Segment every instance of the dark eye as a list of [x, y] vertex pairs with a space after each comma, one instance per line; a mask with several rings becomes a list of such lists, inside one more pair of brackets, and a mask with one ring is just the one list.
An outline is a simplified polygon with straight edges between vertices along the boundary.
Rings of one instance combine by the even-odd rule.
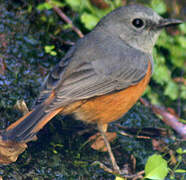
[[144, 23], [142, 19], [137, 18], [132, 21], [133, 26], [137, 27], [135, 28], [140, 28], [144, 26]]

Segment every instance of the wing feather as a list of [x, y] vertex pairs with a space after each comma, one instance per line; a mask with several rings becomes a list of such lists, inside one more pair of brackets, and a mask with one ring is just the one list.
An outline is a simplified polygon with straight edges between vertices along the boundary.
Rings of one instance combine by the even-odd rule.
[[[122, 43], [117, 40], [115, 43], [112, 39], [107, 38], [104, 42], [106, 44], [97, 43], [98, 41], [90, 43], [90, 39], [86, 38], [77, 43], [67, 55], [54, 69], [49, 75], [48, 79], [45, 83], [38, 102], [42, 102], [49, 96], [52, 91], [54, 91], [56, 96], [54, 100], [50, 105], [47, 110], [55, 109], [61, 106], [64, 106], [76, 101], [91, 98], [96, 96], [100, 96], [105, 94], [110, 93], [124, 89], [139, 82], [145, 75], [147, 70], [149, 60], [151, 61], [152, 58], [150, 54], [143, 53], [129, 46], [122, 42]], [[115, 44], [114, 51], [111, 47], [109, 43]]]

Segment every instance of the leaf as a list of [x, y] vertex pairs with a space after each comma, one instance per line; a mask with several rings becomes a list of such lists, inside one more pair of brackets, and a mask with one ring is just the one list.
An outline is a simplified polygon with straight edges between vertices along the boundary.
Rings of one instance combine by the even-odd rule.
[[145, 178], [147, 178], [157, 180], [162, 180], [167, 176], [168, 172], [168, 170], [167, 161], [163, 159], [161, 155], [153, 154], [155, 155], [153, 155], [149, 157], [145, 167]]
[[158, 65], [156, 64], [155, 63], [154, 68], [153, 79], [159, 84], [163, 85], [166, 83], [164, 82], [169, 82], [170, 80], [170, 72], [168, 68], [163, 64]]
[[126, 178], [121, 178], [123, 177], [116, 176], [115, 180], [126, 180]]
[[114, 1], [113, 2], [117, 8], [118, 7], [119, 7], [123, 5], [122, 3], [124, 2], [121, 0], [116, 0]]
[[81, 6], [81, 0], [65, 0], [68, 5], [74, 10], [78, 11], [80, 6]]
[[166, 12], [167, 8], [166, 10], [166, 4], [161, 0], [152, 0], [151, 2], [151, 6], [158, 14], [162, 14]]
[[[84, 10], [85, 8], [87, 13], [88, 11], [90, 15], [91, 14], [95, 16], [100, 19], [101, 18], [110, 12], [112, 9], [111, 7], [106, 9], [99, 9], [93, 6], [92, 5], [90, 2], [91, 1], [82, 1], [81, 8], [82, 6]], [[85, 10], [84, 11], [85, 13]]]
[[46, 45], [44, 48], [46, 53], [50, 53], [55, 47], [54, 45]]
[[153, 91], [152, 88], [151, 89], [149, 85], [148, 87], [149, 91], [148, 89], [147, 95], [153, 105], [154, 104], [161, 105], [158, 94]]
[[37, 7], [37, 9], [41, 11], [44, 10], [48, 10], [53, 8], [54, 6], [59, 7], [63, 7], [65, 4], [59, 1], [55, 0], [52, 0], [48, 2], [40, 3]]
[[186, 173], [186, 170], [182, 169], [177, 169], [176, 168], [175, 173]]
[[178, 98], [179, 92], [179, 87], [175, 82], [172, 81], [168, 82], [168, 83], [165, 89], [164, 94], [168, 96], [173, 100], [176, 100], [174, 99]]
[[81, 21], [84, 25], [85, 23], [85, 27], [90, 30], [94, 28], [98, 22], [99, 20], [100, 19], [95, 16], [91, 14], [85, 12], [85, 14], [84, 12], [81, 16]]
[[179, 148], [175, 151], [179, 154], [183, 154], [183, 152], [182, 148]]
[[57, 55], [57, 52], [53, 51], [52, 52], [51, 50], [50, 55], [55, 56]]
[[180, 87], [181, 91], [180, 97], [183, 99], [186, 99], [186, 86], [184, 85]]
[[40, 3], [37, 7], [37, 9], [41, 11], [44, 10], [48, 10], [52, 8], [52, 5], [50, 3], [46, 2], [44, 3]]
[[65, 4], [57, 0], [52, 0], [49, 2], [53, 5], [52, 6], [60, 7], [64, 7], [65, 5]]
[[[99, 134], [101, 133], [98, 133], [94, 135], [89, 138], [89, 141], [93, 142], [91, 146], [91, 148], [93, 148], [95, 150], [105, 152], [107, 151], [107, 148], [101, 135]], [[111, 142], [115, 140], [117, 136], [118, 135], [114, 132], [106, 132], [106, 136], [109, 142]]]
[[177, 40], [182, 47], [185, 48], [186, 48], [186, 37], [182, 36], [178, 36], [177, 39]]
[[179, 29], [184, 33], [186, 33], [186, 24], [184, 23], [179, 25]]

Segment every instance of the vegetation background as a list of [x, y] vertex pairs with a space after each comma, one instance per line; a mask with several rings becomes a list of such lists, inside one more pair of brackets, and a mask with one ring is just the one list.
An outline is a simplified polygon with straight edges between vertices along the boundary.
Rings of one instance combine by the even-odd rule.
[[[119, 6], [137, 2], [152, 8], [158, 13], [164, 17], [173, 17], [185, 20], [186, 16], [186, 2], [183, 0], [119, 0], [57, 0], [47, 1], [39, 0], [35, 1], [15, 0], [0, 0], [0, 120], [0, 127], [3, 129], [23, 115], [14, 107], [18, 100], [24, 99], [30, 110], [39, 92], [39, 88], [50, 69], [60, 60], [79, 37], [72, 29], [72, 25], [65, 22], [58, 16], [53, 8], [55, 6], [59, 7], [72, 21], [75, 26], [85, 34], [92, 30], [100, 19], [108, 13]], [[90, 148], [88, 138], [96, 132], [93, 130], [80, 136], [78, 134], [88, 127], [79, 121], [75, 121], [70, 117], [64, 117], [58, 116], [40, 132], [38, 141], [30, 143], [28, 150], [21, 155], [17, 162], [7, 166], [0, 166], [0, 175], [5, 179], [92, 179], [115, 179], [113, 175], [106, 173], [98, 167], [89, 165], [94, 161], [99, 160], [109, 164], [108, 153], [98, 152]], [[154, 49], [155, 67], [153, 77], [147, 90], [144, 95], [151, 103], [166, 107], [177, 115], [181, 122], [185, 122], [183, 117], [186, 117], [186, 81], [185, 77], [186, 63], [186, 22], [178, 27], [169, 29], [163, 31]], [[134, 138], [119, 135], [112, 145], [118, 161], [120, 165], [126, 164], [132, 167], [130, 157], [134, 156], [136, 161], [134, 173], [143, 170], [148, 157], [156, 152], [160, 153], [166, 159], [169, 164], [170, 170], [167, 179], [179, 179], [184, 178], [183, 173], [176, 173], [175, 170], [184, 166], [183, 152], [183, 143], [178, 136], [147, 108], [138, 103], [124, 118], [117, 122], [125, 127], [159, 127], [164, 128], [171, 134], [171, 138], [163, 138], [164, 147], [165, 151], [160, 152], [153, 149], [152, 140]], [[112, 131], [118, 131], [113, 122], [110, 129]], [[175, 163], [170, 159], [175, 157]], [[173, 155], [170, 155], [170, 150]]]

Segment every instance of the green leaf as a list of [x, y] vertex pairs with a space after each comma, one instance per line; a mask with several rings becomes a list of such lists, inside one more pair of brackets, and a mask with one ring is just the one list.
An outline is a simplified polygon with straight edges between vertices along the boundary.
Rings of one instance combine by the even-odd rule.
[[59, 153], [55, 150], [53, 150], [54, 155], [55, 154], [57, 154]]
[[55, 47], [54, 45], [46, 45], [44, 48], [46, 53], [50, 53]]
[[186, 173], [186, 170], [182, 169], [177, 169], [173, 172], [178, 173]]
[[54, 51], [52, 51], [51, 50], [50, 55], [55, 56], [58, 54]]
[[60, 7], [64, 7], [66, 5], [58, 0], [52, 0], [49, 2], [53, 5], [52, 6]]
[[59, 7], [63, 7], [64, 5], [64, 3], [59, 2], [61, 1], [54, 0], [49, 1], [51, 2], [40, 3], [37, 7], [37, 9], [41, 11], [44, 10], [48, 10], [54, 7], [54, 6]]
[[182, 47], [186, 48], [186, 37], [184, 36], [179, 36], [178, 35], [177, 40]]
[[65, 0], [68, 5], [73, 9], [77, 11], [78, 11], [80, 6], [81, 6], [81, 0]]
[[161, 0], [152, 0], [151, 5], [151, 6], [158, 14], [162, 14], [166, 12], [167, 8], [166, 10], [166, 4]]
[[181, 24], [179, 25], [179, 29], [184, 33], [186, 33], [186, 23]]
[[127, 179], [117, 176], [116, 176], [115, 180], [125, 180]]
[[64, 30], [71, 29], [72, 28], [72, 24], [64, 24], [63, 27]]
[[112, 2], [114, 3], [116, 7], [118, 7], [122, 6], [122, 1], [120, 0], [116, 0]]
[[179, 92], [179, 87], [175, 82], [172, 81], [168, 82], [168, 83], [165, 89], [164, 94], [168, 96], [173, 100], [176, 100], [174, 99], [178, 98]]
[[44, 3], [40, 3], [37, 7], [37, 9], [41, 11], [44, 10], [48, 10], [52, 8], [52, 5], [50, 3], [46, 2]]
[[99, 21], [99, 20], [100, 19], [95, 16], [91, 14], [89, 14], [85, 12], [85, 14], [84, 12], [81, 16], [81, 21], [84, 25], [85, 23], [85, 27], [90, 30], [94, 28]]
[[154, 67], [153, 79], [159, 84], [163, 85], [166, 82], [170, 81], [170, 72], [168, 68], [163, 64], [155, 64]]
[[149, 85], [146, 89], [147, 91], [147, 95], [150, 100], [152, 104], [161, 105], [158, 94], [154, 92], [150, 86]]
[[179, 148], [175, 151], [179, 154], [182, 154], [183, 152], [182, 148]]
[[183, 99], [186, 99], [186, 86], [184, 85], [183, 85], [180, 87], [181, 91], [180, 97]]
[[83, 0], [81, 6], [83, 10], [84, 13], [85, 11], [85, 10], [91, 14], [95, 16], [100, 19], [101, 18], [107, 14], [112, 10], [112, 7], [102, 10], [103, 9], [99, 9], [93, 6], [92, 5], [89, 0], [85, 1]]
[[145, 178], [147, 178], [157, 180], [162, 180], [167, 176], [168, 172], [168, 170], [167, 161], [163, 159], [161, 155], [153, 154], [155, 155], [153, 155], [149, 157], [145, 167]]

